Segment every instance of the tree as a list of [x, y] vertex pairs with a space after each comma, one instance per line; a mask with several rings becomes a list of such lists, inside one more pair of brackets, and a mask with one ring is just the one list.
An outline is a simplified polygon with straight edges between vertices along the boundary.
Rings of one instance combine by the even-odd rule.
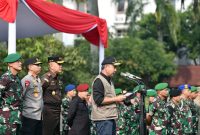
[[178, 43], [179, 47], [186, 47], [188, 51], [187, 52], [189, 56], [190, 59], [192, 59], [195, 65], [199, 65], [200, 63], [200, 62], [198, 62], [200, 54], [200, 28], [199, 23], [200, 25], [200, 19], [196, 18], [196, 16], [194, 12], [192, 7], [191, 7], [183, 13], [179, 13], [179, 15], [181, 19], [181, 29], [180, 34], [179, 41]]
[[[116, 56], [117, 59], [122, 60], [122, 64], [119, 68], [118, 70], [122, 72], [129, 72], [139, 76], [142, 77], [145, 82], [149, 87], [154, 86], [155, 83], [160, 82], [169, 77], [175, 73], [175, 67], [176, 67], [173, 61], [173, 60], [175, 56], [173, 53], [167, 53], [164, 48], [163, 44], [151, 38], [144, 40], [138, 39], [140, 38], [136, 38], [126, 37], [128, 38], [121, 39], [117, 39], [111, 40], [110, 48], [106, 51], [106, 54], [109, 55]], [[117, 74], [117, 77], [115, 77], [115, 81], [119, 82], [117, 86], [127, 88], [127, 87], [132, 88], [129, 82]]]

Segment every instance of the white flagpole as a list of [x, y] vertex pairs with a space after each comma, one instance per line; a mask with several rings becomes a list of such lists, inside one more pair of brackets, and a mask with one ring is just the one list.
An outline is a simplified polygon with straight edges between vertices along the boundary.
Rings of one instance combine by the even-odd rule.
[[13, 23], [9, 23], [8, 28], [8, 54], [15, 53], [16, 53], [16, 21]]
[[100, 39], [99, 44], [99, 74], [101, 70], [101, 64], [104, 58], [104, 46], [101, 41]]

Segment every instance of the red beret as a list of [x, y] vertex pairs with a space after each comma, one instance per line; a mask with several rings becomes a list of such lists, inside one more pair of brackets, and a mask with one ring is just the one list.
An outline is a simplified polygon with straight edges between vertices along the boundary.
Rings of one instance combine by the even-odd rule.
[[76, 89], [78, 89], [76, 90], [80, 92], [87, 91], [88, 91], [89, 87], [89, 85], [87, 84], [79, 84]]

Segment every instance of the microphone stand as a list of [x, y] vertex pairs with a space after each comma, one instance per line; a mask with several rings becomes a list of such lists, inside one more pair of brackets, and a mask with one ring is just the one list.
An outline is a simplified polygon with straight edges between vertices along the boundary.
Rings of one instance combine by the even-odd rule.
[[139, 91], [137, 91], [141, 93], [140, 102], [140, 131], [139, 129], [140, 133], [138, 134], [143, 135], [147, 135], [146, 122], [146, 114], [145, 103], [146, 87], [143, 88], [145, 89], [142, 89], [140, 85], [144, 85], [145, 86], [144, 84], [145, 83], [140, 80], [135, 78], [134, 79], [132, 78], [126, 77], [126, 78], [135, 82], [136, 82], [139, 87]]

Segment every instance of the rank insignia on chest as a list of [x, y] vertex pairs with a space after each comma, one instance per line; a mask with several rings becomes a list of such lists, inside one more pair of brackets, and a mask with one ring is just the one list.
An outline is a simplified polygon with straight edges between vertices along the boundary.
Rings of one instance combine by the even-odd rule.
[[39, 92], [37, 88], [35, 88], [33, 92], [34, 97], [38, 98], [37, 97], [39, 96]]
[[52, 91], [52, 95], [56, 95], [56, 92], [54, 91]]

